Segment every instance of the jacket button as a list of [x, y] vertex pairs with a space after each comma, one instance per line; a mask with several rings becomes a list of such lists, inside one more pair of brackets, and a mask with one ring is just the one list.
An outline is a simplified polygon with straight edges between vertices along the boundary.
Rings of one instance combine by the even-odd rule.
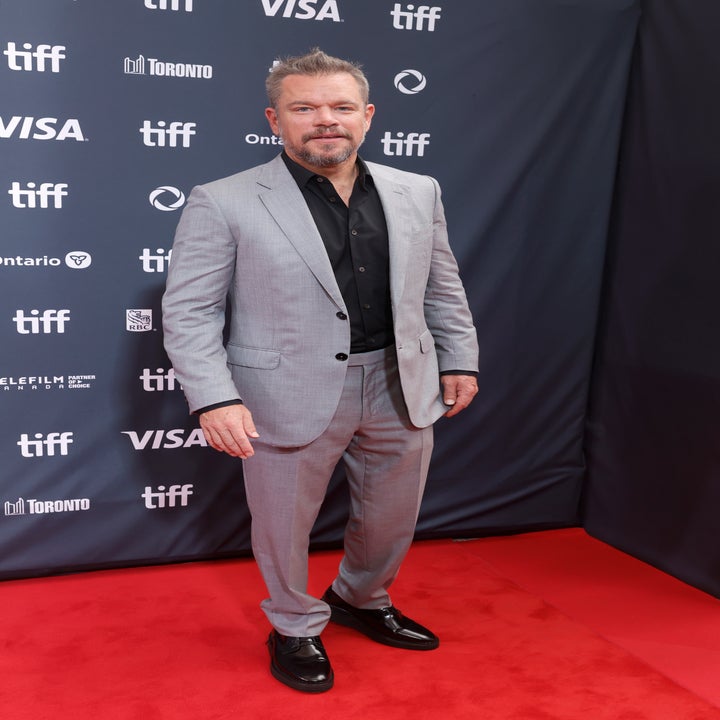
[[344, 353], [340, 353], [336, 354], [335, 358], [340, 361], [344, 361], [348, 360], [348, 355]]
[[341, 320], [345, 320], [347, 319], [347, 315], [343, 312], [342, 311], [338, 311], [335, 316]]

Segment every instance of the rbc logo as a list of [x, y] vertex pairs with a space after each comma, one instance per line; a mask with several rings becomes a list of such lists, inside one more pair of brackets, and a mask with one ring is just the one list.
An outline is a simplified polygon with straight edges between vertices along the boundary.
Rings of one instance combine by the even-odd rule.
[[190, 146], [190, 137], [196, 134], [195, 129], [197, 123], [172, 121], [169, 125], [164, 121], [158, 121], [157, 127], [153, 127], [150, 120], [145, 120], [139, 131], [142, 135], [144, 145], [151, 147], [177, 147], [179, 138], [182, 146], [186, 148]]
[[413, 4], [406, 5], [406, 10], [402, 11], [400, 3], [395, 3], [394, 8], [390, 13], [393, 18], [393, 28], [400, 30], [412, 30], [421, 31], [425, 29], [425, 20], [427, 20], [427, 30], [431, 32], [435, 30], [435, 26], [436, 20], [439, 20], [442, 8], [438, 6], [421, 5], [416, 8]]
[[166, 10], [192, 12], [193, 8], [193, 0], [145, 0], [145, 7], [154, 10]]
[[70, 319], [70, 309], [64, 309], [59, 310], [51, 309], [44, 310], [41, 316], [39, 310], [35, 309], [30, 311], [30, 316], [26, 316], [23, 310], [17, 310], [16, 314], [13, 319], [16, 324], [18, 334], [50, 334], [54, 332], [61, 334], [65, 332], [65, 325]]
[[126, 309], [126, 330], [132, 332], [145, 332], [153, 330], [152, 321], [152, 309]]
[[39, 44], [33, 52], [33, 44], [23, 43], [23, 50], [17, 50], [15, 42], [8, 42], [7, 49], [2, 53], [8, 57], [8, 66], [12, 71], [29, 71], [46, 72], [46, 62], [49, 62], [51, 72], [56, 73], [60, 72], [60, 61], [66, 58], [64, 52], [67, 47], [60, 45]]
[[319, 8], [315, 7], [319, 4], [320, 0], [262, 0], [263, 9], [266, 16], [275, 17], [283, 6], [282, 18], [292, 18], [304, 20], [312, 19], [320, 21], [326, 19], [330, 19], [334, 22], [342, 22], [338, 12], [337, 0], [322, 0], [322, 4]]
[[51, 207], [50, 202], [52, 198], [52, 207], [56, 209], [62, 208], [62, 198], [68, 195], [66, 183], [41, 183], [38, 190], [35, 182], [26, 183], [25, 189], [21, 189], [20, 182], [12, 182], [11, 188], [8, 192], [12, 199], [13, 206], [17, 208], [27, 208], [31, 209], [38, 208], [45, 209]]
[[385, 155], [392, 156], [412, 156], [416, 153], [418, 157], [424, 156], [424, 148], [429, 145], [430, 133], [423, 133], [411, 132], [406, 135], [402, 132], [396, 133], [397, 138], [393, 138], [390, 132], [386, 131], [381, 141], [383, 145], [383, 151]]
[[43, 440], [43, 433], [38, 433], [34, 434], [34, 440], [30, 440], [28, 434], [21, 434], [20, 439], [16, 444], [20, 447], [21, 455], [26, 458], [47, 456], [54, 456], [59, 448], [59, 454], [63, 456], [68, 455], [68, 451], [69, 445], [73, 443], [73, 432], [50, 432]]

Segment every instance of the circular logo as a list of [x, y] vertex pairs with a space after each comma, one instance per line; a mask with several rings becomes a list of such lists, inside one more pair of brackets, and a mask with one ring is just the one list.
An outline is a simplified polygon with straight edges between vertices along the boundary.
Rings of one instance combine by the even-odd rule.
[[424, 75], [418, 71], [413, 69], [406, 69], [397, 74], [394, 79], [394, 84], [397, 90], [405, 94], [416, 94], [422, 91], [426, 86], [426, 79]]
[[181, 207], [185, 202], [185, 196], [183, 192], [177, 188], [170, 186], [160, 186], [150, 193], [149, 198], [149, 202], [157, 209], [163, 211], [173, 211]]
[[86, 269], [92, 264], [92, 258], [90, 254], [84, 251], [71, 251], [65, 255], [65, 264], [72, 269]]

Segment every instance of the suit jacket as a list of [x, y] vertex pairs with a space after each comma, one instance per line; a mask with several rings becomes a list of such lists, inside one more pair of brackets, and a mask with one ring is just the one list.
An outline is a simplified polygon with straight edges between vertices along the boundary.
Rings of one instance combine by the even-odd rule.
[[[261, 437], [272, 444], [287, 447], [308, 444], [326, 429], [336, 410], [344, 382], [350, 345], [350, 330], [346, 309], [321, 238], [297, 184], [279, 156], [268, 163], [193, 189], [177, 229], [163, 302], [164, 344], [192, 411], [240, 396], [251, 412]], [[400, 380], [411, 423], [420, 428], [430, 425], [448, 409], [441, 400], [439, 370], [476, 370], [478, 357], [477, 338], [455, 260], [449, 247], [439, 186], [434, 179], [367, 162], [385, 211], [389, 240], [391, 301]], [[228, 300], [231, 310], [226, 344], [222, 343]]]

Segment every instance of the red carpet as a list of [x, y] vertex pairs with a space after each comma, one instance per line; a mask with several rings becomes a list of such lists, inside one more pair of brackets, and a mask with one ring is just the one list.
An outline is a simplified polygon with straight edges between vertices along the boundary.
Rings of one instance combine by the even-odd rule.
[[[245, 560], [111, 571], [2, 583], [3, 619], [0, 697], [1, 716], [10, 720], [210, 720], [301, 717], [376, 720], [477, 720], [720, 720], [715, 678], [719, 677], [720, 602], [592, 539], [579, 529], [455, 543], [445, 540], [414, 545], [394, 590], [394, 603], [441, 635], [440, 650], [417, 654], [380, 646], [350, 630], [330, 626], [323, 635], [336, 672], [336, 688], [320, 696], [307, 696], [279, 685], [270, 675], [264, 642], [268, 627], [257, 605], [264, 592], [254, 562]], [[312, 588], [320, 593], [336, 570], [338, 552], [312, 555]]]

